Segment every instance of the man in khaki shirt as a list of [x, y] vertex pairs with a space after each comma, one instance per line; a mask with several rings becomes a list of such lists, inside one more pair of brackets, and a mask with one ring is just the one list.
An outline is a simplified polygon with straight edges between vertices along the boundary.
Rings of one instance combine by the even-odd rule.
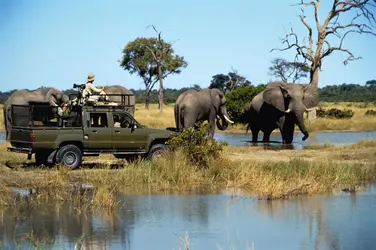
[[104, 92], [104, 88], [103, 86], [99, 88], [95, 87], [93, 84], [93, 83], [95, 79], [95, 75], [92, 73], [90, 73], [87, 78], [86, 86], [82, 93], [82, 95], [83, 99], [89, 102], [96, 102], [101, 96], [105, 96], [105, 99], [107, 99], [106, 93]]

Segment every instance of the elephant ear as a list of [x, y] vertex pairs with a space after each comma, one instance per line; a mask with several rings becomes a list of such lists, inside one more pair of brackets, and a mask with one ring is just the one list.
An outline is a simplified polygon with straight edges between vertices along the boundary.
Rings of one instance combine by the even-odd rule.
[[318, 93], [317, 88], [313, 87], [310, 85], [309, 85], [305, 87], [304, 90], [303, 102], [307, 109], [308, 108], [312, 108], [317, 106], [319, 102]]
[[216, 111], [216, 113], [218, 113], [219, 105], [220, 107], [220, 102], [223, 97], [223, 93], [218, 89], [217, 88], [213, 88], [210, 93], [211, 93], [212, 104], [214, 107]]
[[271, 82], [273, 83], [269, 83], [263, 92], [263, 98], [266, 103], [275, 107], [284, 113], [285, 109], [285, 98], [288, 98], [288, 93], [286, 89], [285, 91], [284, 84], [281, 82]]

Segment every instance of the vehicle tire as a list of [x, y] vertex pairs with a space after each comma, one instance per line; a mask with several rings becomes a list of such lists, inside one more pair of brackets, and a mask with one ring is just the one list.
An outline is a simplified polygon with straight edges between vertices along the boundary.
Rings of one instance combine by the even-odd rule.
[[168, 151], [168, 149], [167, 145], [159, 143], [152, 145], [148, 153], [148, 159], [153, 160], [157, 158], [158, 157], [162, 156], [166, 156]]
[[82, 162], [82, 153], [80, 149], [77, 146], [73, 145], [66, 145], [62, 147], [61, 147], [56, 154], [56, 163], [70, 168], [73, 170], [78, 168], [81, 166]]

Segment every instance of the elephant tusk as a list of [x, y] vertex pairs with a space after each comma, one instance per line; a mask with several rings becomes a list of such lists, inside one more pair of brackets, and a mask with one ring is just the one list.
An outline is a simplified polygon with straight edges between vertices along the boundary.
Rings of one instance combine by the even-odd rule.
[[306, 111], [309, 112], [315, 110], [315, 108], [306, 108]]
[[219, 115], [217, 115], [217, 119], [220, 120], [221, 119]]
[[58, 106], [52, 99], [51, 102], [54, 106]]
[[290, 113], [290, 111], [292, 110], [288, 109], [284, 112], [286, 113]]
[[225, 117], [226, 121], [233, 124], [234, 122], [231, 120], [225, 115], [224, 114], [224, 119]]

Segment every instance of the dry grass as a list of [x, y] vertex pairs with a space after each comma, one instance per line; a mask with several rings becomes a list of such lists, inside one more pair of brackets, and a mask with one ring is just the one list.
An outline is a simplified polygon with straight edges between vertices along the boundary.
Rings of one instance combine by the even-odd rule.
[[320, 103], [321, 107], [326, 110], [331, 108], [346, 109], [350, 109], [355, 113], [351, 119], [339, 119], [319, 118], [313, 123], [307, 123], [307, 129], [310, 131], [365, 131], [376, 130], [376, 116], [364, 116], [365, 112], [370, 109], [376, 110], [376, 104], [368, 103], [359, 103], [342, 102], [338, 103]]
[[[340, 147], [329, 147], [301, 150], [266, 150], [254, 147], [242, 147], [226, 146], [224, 150], [224, 157], [220, 159], [214, 159], [208, 168], [203, 169], [198, 167], [189, 165], [182, 153], [178, 152], [158, 161], [142, 161], [127, 165], [122, 169], [109, 170], [105, 163], [97, 169], [89, 169], [85, 168], [75, 171], [54, 168], [50, 169], [16, 169], [12, 170], [4, 166], [5, 161], [20, 162], [25, 161], [27, 156], [13, 153], [5, 152], [5, 145], [1, 144], [0, 155], [0, 188], [6, 189], [10, 186], [40, 188], [47, 187], [52, 192], [61, 190], [73, 183], [89, 183], [93, 185], [95, 194], [91, 200], [92, 204], [98, 204], [107, 209], [113, 209], [116, 205], [115, 191], [127, 187], [145, 187], [151, 190], [160, 191], [169, 191], [194, 190], [201, 187], [224, 188], [244, 188], [261, 197], [272, 197], [277, 198], [296, 193], [312, 193], [327, 192], [346, 187], [354, 188], [361, 183], [376, 180], [376, 140], [361, 142], [352, 146]], [[111, 156], [100, 156], [104, 162], [111, 160]]]

